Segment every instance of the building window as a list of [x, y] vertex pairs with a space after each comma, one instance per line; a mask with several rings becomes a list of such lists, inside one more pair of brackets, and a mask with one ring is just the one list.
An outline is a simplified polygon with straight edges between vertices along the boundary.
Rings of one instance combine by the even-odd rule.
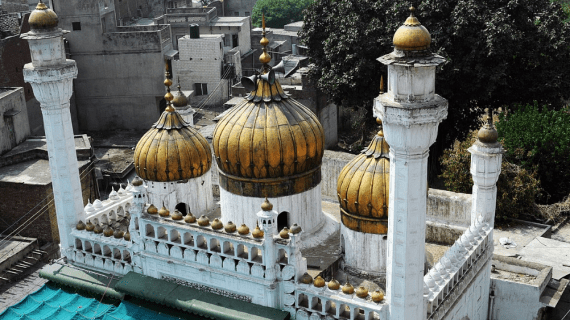
[[81, 23], [79, 22], [72, 22], [72, 30], [75, 31], [80, 31], [81, 29]]
[[207, 84], [205, 83], [195, 83], [194, 86], [195, 91], [197, 96], [204, 95], [208, 95], [207, 86]]
[[250, 12], [247, 12], [246, 10], [245, 15], [247, 17], [251, 16], [250, 15]]
[[234, 12], [234, 16], [239, 16], [239, 12]]
[[232, 35], [232, 37], [233, 47], [237, 47], [239, 46], [238, 35], [239, 34], [236, 34]]

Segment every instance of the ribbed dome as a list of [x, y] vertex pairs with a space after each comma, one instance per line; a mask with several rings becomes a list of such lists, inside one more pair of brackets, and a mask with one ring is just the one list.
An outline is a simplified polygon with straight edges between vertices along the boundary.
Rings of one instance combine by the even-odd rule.
[[134, 164], [137, 175], [145, 180], [161, 182], [175, 181], [199, 177], [208, 171], [211, 167], [212, 159], [210, 148], [206, 139], [195, 130], [189, 126], [173, 108], [167, 107], [159, 119], [145, 135], [138, 141], [134, 154]]
[[431, 36], [429, 32], [419, 21], [414, 15], [415, 8], [410, 8], [411, 14], [402, 26], [400, 26], [394, 35], [393, 39], [393, 43], [396, 49], [404, 51], [420, 51], [429, 49], [431, 42]]
[[50, 9], [40, 0], [35, 9], [31, 13], [29, 17], [29, 21], [30, 29], [34, 31], [43, 30], [50, 30], [56, 28], [58, 25], [58, 17], [54, 11]]
[[320, 167], [324, 150], [324, 131], [316, 116], [306, 107], [286, 95], [277, 81], [272, 84], [260, 78], [255, 90], [229, 113], [219, 121], [214, 132], [213, 146], [220, 173], [220, 186], [232, 193], [242, 195], [260, 197], [273, 197], [299, 193], [310, 189], [320, 182]]
[[337, 189], [341, 211], [341, 219], [343, 224], [352, 230], [369, 233], [383, 234], [387, 232], [387, 226], [389, 195], [389, 147], [383, 136], [381, 130], [374, 138], [368, 147], [366, 148], [343, 168], [339, 175]]

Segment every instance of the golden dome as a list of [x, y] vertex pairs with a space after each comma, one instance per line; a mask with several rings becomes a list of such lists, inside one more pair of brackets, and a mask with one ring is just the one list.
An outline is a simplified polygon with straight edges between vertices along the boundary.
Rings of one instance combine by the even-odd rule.
[[203, 215], [199, 217], [197, 221], [199, 226], [206, 226], [210, 225], [209, 219], [204, 215]]
[[354, 288], [347, 280], [347, 283], [343, 286], [342, 287], [342, 292], [345, 294], [353, 294], [354, 292]]
[[54, 11], [50, 9], [40, 0], [35, 9], [31, 13], [29, 17], [29, 21], [30, 29], [34, 31], [55, 29], [58, 25], [58, 17]]
[[368, 295], [368, 291], [365, 287], [361, 286], [356, 290], [356, 295], [361, 298], [366, 298]]
[[184, 218], [184, 221], [187, 223], [195, 223], [196, 221], [195, 215], [194, 217], [193, 214], [189, 212]]
[[245, 235], [249, 234], [249, 228], [244, 224], [243, 224], [237, 229], [239, 234], [241, 235]]
[[163, 217], [166, 217], [170, 216], [170, 213], [168, 209], [166, 209], [164, 205], [163, 206], [158, 212], [159, 215]]
[[152, 203], [147, 210], [147, 213], [150, 214], [157, 214], [158, 212], [158, 210]]
[[90, 232], [94, 230], [95, 227], [96, 226], [92, 224], [91, 221], [88, 221], [86, 225], [85, 230], [90, 231]]
[[273, 208], [273, 206], [271, 202], [266, 198], [265, 197], [265, 201], [262, 203], [261, 208], [264, 211], [271, 211]]
[[340, 283], [334, 278], [330, 280], [328, 284], [328, 288], [331, 290], [338, 290], [340, 287]]
[[215, 218], [212, 223], [211, 225], [212, 229], [217, 230], [219, 230], [223, 228], [223, 223], [217, 218]]
[[371, 295], [372, 300], [375, 302], [381, 302], [384, 298], [384, 293], [379, 290], [375, 290]]
[[387, 225], [389, 197], [389, 171], [390, 167], [389, 158], [389, 147], [383, 136], [381, 130], [373, 139], [368, 147], [363, 150], [361, 154], [357, 156], [342, 169], [338, 177], [337, 190], [341, 211], [341, 220], [345, 226], [353, 230], [368, 233], [383, 234], [387, 233]]
[[174, 98], [172, 101], [173, 106], [176, 107], [186, 107], [188, 104], [188, 99], [181, 90], [181, 87], [179, 83], [177, 87], [178, 89], [178, 91], [174, 93]]
[[411, 7], [410, 10], [411, 11], [410, 15], [402, 26], [400, 26], [394, 35], [393, 40], [394, 45], [397, 50], [408, 51], [420, 51], [429, 49], [431, 42], [431, 36], [429, 32], [418, 20], [414, 15], [415, 8]]
[[232, 221], [228, 221], [224, 228], [225, 232], [230, 233], [234, 233], [236, 230], [236, 226]]
[[302, 228], [295, 223], [295, 224], [292, 225], [290, 230], [289, 233], [293, 234], [297, 234], [301, 232], [302, 230]]
[[114, 238], [118, 239], [123, 238], [124, 234], [124, 232], [120, 230], [115, 230], [113, 235], [114, 237]]
[[171, 219], [174, 220], [181, 220], [183, 219], [183, 215], [182, 214], [179, 210], [175, 210], [171, 215]]
[[498, 138], [498, 133], [493, 124], [492, 112], [491, 109], [488, 109], [488, 114], [487, 121], [483, 126], [478, 132], [477, 136], [479, 141], [486, 144], [493, 144], [497, 142]]
[[320, 276], [318, 276], [314, 279], [313, 284], [316, 287], [324, 287], [325, 285], [325, 280]]
[[313, 281], [313, 279], [306, 271], [301, 277], [299, 280], [300, 283], [307, 284], [311, 284]]
[[85, 230], [86, 228], [86, 226], [81, 220], [77, 223], [76, 228], [78, 230]]
[[174, 108], [168, 106], [159, 119], [145, 135], [137, 143], [134, 154], [134, 163], [137, 175], [146, 180], [161, 182], [176, 181], [199, 177], [210, 169], [212, 160], [210, 147], [206, 139], [181, 118]]
[[257, 79], [257, 89], [218, 122], [214, 132], [213, 143], [214, 151], [220, 172], [220, 185], [226, 190], [234, 194], [255, 197], [277, 197], [300, 193], [315, 187], [321, 180], [320, 167], [324, 151], [324, 131], [316, 116], [306, 107], [286, 95], [277, 80], [271, 84], [267, 80]]
[[103, 233], [103, 228], [98, 224], [96, 224], [93, 231], [94, 233], [99, 234]]
[[264, 236], [264, 232], [259, 228], [259, 226], [258, 224], [252, 233], [252, 236], [255, 238], [260, 238]]
[[279, 234], [281, 238], [285, 239], [289, 239], [289, 231], [287, 227], [284, 227], [280, 232]]
[[141, 179], [137, 176], [136, 176], [133, 181], [132, 184], [134, 186], [141, 186], [143, 183], [142, 179]]
[[124, 240], [129, 241], [131, 240], [131, 236], [129, 232], [127, 231], [123, 236]]
[[109, 226], [108, 226], [103, 230], [103, 234], [105, 237], [109, 237], [113, 236], [114, 232], [114, 230]]

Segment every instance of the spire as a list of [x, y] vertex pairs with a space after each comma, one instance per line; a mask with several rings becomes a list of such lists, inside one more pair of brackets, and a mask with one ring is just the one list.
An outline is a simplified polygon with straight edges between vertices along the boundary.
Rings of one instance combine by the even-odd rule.
[[164, 84], [167, 88], [167, 92], [164, 97], [164, 98], [167, 102], [167, 106], [165, 110], [165, 111], [170, 112], [176, 111], [175, 110], [172, 105], [172, 101], [174, 97], [171, 92], [170, 87], [172, 84], [172, 80], [170, 79], [171, 75], [170, 75], [168, 63], [167, 59], [165, 59], [165, 77]]
[[266, 37], [265, 22], [265, 18], [263, 13], [262, 16], [262, 38], [259, 43], [263, 46], [263, 52], [260, 56], [259, 58], [260, 62], [264, 64], [263, 69], [267, 69], [267, 64], [271, 61], [271, 57], [267, 52], [267, 45], [269, 44], [269, 40]]

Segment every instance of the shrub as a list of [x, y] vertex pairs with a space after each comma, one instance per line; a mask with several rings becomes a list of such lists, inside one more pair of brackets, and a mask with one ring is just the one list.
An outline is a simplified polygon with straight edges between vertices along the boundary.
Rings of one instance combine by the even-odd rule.
[[517, 106], [514, 112], [500, 114], [497, 126], [499, 137], [506, 149], [505, 159], [528, 170], [536, 168], [542, 189], [537, 198], [537, 202], [544, 204], [562, 201], [570, 191], [570, 110], [549, 110], [545, 107], [539, 108], [535, 101], [534, 105]]
[[[504, 220], [510, 218], [527, 218], [536, 216], [536, 206], [534, 202], [535, 197], [539, 190], [539, 182], [536, 178], [536, 172], [531, 170], [527, 170], [517, 165], [511, 163], [503, 159], [500, 175], [497, 184], [497, 196], [496, 219], [498, 221]], [[447, 189], [451, 191], [471, 194], [473, 184], [472, 177], [470, 173], [471, 155], [467, 150], [476, 141], [476, 131], [469, 134], [467, 139], [461, 142], [455, 141], [453, 148], [445, 150], [443, 155], [440, 159], [442, 167], [442, 172], [441, 176]]]

